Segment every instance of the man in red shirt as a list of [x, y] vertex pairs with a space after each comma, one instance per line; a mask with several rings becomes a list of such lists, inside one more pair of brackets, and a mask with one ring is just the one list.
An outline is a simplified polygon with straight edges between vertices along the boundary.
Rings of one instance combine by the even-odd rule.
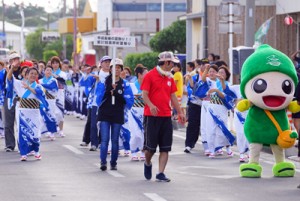
[[185, 122], [185, 116], [182, 112], [175, 93], [177, 91], [175, 83], [170, 72], [176, 60], [172, 52], [163, 52], [159, 54], [158, 66], [153, 69], [148, 73], [145, 76], [141, 86], [143, 99], [145, 103], [144, 116], [144, 127], [145, 137], [144, 148], [146, 160], [144, 166], [144, 175], [147, 180], [150, 180], [152, 176], [152, 165], [151, 160], [156, 150], [158, 144], [160, 153], [159, 158], [159, 172], [156, 176], [156, 181], [163, 181], [168, 182], [171, 180], [165, 176], [164, 172], [168, 159], [168, 152], [171, 151], [172, 139], [173, 131], [171, 117], [171, 107], [170, 103], [171, 101], [178, 114], [178, 117], [181, 122]]

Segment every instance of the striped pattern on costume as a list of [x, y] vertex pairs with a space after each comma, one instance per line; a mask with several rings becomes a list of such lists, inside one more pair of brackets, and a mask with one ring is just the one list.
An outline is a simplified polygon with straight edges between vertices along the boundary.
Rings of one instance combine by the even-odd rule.
[[143, 98], [140, 96], [135, 96], [134, 98], [134, 102], [133, 107], [142, 107], [142, 109], [145, 105]]
[[35, 109], [39, 109], [39, 107], [40, 105], [38, 100], [30, 98], [20, 98], [20, 108], [24, 108]]
[[54, 96], [51, 94], [46, 90], [45, 95], [46, 95], [46, 99], [56, 99], [55, 96]]
[[212, 94], [210, 97], [210, 103], [214, 104], [223, 105], [223, 103], [221, 99], [215, 94]]

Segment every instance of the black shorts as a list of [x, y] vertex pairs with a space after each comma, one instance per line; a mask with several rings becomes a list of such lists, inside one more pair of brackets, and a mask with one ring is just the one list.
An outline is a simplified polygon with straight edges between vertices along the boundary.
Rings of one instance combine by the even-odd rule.
[[300, 112], [296, 112], [298, 113], [292, 113], [292, 117], [293, 119], [297, 119], [300, 118]]
[[157, 152], [156, 151], [157, 145], [159, 146], [159, 151], [162, 152], [167, 152], [171, 151], [172, 142], [173, 138], [173, 129], [172, 124], [171, 117], [162, 117], [144, 116], [144, 139], [145, 137], [144, 144], [144, 150], [147, 150], [153, 153]]

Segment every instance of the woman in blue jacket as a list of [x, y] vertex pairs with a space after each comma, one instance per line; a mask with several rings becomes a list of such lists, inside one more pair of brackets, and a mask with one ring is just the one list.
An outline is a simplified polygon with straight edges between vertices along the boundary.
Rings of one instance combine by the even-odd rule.
[[[132, 91], [128, 82], [119, 77], [123, 69], [123, 61], [117, 58], [112, 60], [110, 66], [112, 71], [112, 66], [115, 61], [115, 84], [112, 84], [112, 72], [110, 74], [106, 79], [104, 83], [99, 82], [96, 90], [96, 99], [100, 104], [98, 111], [98, 121], [100, 121], [101, 145], [100, 150], [101, 170], [104, 171], [107, 169], [107, 163], [106, 159], [107, 157], [108, 145], [110, 138], [112, 147], [110, 164], [111, 170], [117, 170], [117, 163], [119, 147], [119, 141], [120, 131], [121, 127], [124, 122], [124, 110], [126, 106], [128, 110], [131, 108], [134, 102], [134, 97]], [[114, 96], [114, 105], [112, 102]]]

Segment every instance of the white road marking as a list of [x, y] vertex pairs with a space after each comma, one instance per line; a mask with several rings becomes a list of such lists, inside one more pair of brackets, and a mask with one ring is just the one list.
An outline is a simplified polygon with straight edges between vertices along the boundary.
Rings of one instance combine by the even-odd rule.
[[76, 154], [83, 155], [81, 154], [85, 154], [83, 152], [76, 148], [70, 145], [63, 145], [63, 147], [64, 147]]
[[[124, 178], [125, 176], [121, 174], [117, 171], [113, 170], [112, 171], [108, 170], [106, 171], [104, 171], [111, 175], [117, 178]], [[100, 164], [95, 164], [95, 167], [96, 165], [99, 169], [100, 168]]]
[[158, 194], [154, 193], [144, 193], [145, 196], [154, 201], [167, 201], [167, 200], [159, 196]]
[[236, 178], [240, 178], [240, 176], [238, 175], [203, 175], [206, 177], [218, 178], [223, 179], [229, 179]]
[[169, 152], [169, 155], [182, 155], [187, 154], [183, 152], [183, 151], [181, 152]]

